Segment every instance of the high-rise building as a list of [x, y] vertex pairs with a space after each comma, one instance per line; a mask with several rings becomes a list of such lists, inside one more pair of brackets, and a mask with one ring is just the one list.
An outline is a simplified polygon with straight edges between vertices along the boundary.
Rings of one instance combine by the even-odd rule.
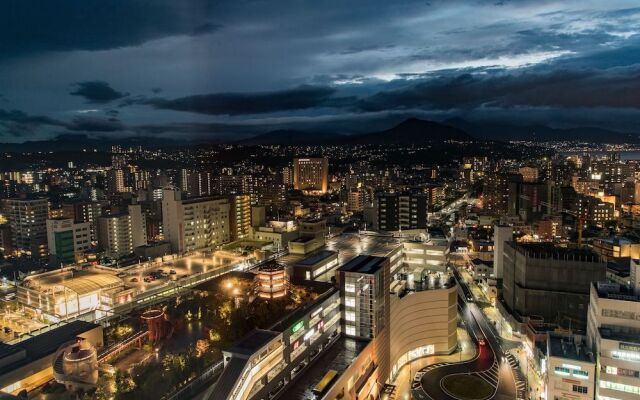
[[300, 190], [312, 193], [323, 193], [327, 192], [328, 182], [328, 162], [327, 158], [296, 158], [294, 161], [293, 176], [294, 174], [294, 187], [296, 190]]
[[484, 179], [483, 196], [483, 205], [484, 209], [497, 215], [505, 215], [508, 211], [509, 187], [509, 174], [501, 173], [488, 173]]
[[123, 213], [121, 214], [114, 214], [101, 216], [98, 220], [98, 246], [104, 251], [106, 256], [116, 259], [132, 253], [135, 247], [133, 241], [133, 233], [134, 229], [132, 223], [132, 217], [128, 214]]
[[111, 168], [107, 173], [107, 191], [111, 194], [122, 193], [126, 191], [126, 189], [123, 169], [117, 168]]
[[376, 350], [379, 365], [385, 367], [385, 371], [380, 371], [380, 375], [384, 377], [388, 376], [390, 372], [389, 358], [390, 292], [390, 264], [388, 258], [372, 256], [360, 255], [338, 268], [336, 277], [341, 293], [341, 302], [345, 307], [342, 332], [348, 337], [370, 339], [375, 339], [378, 346]]
[[141, 204], [132, 204], [127, 206], [132, 228], [132, 242], [133, 248], [139, 247], [147, 244], [147, 237], [146, 218], [142, 211]]
[[588, 318], [587, 336], [593, 352], [597, 358], [597, 376], [596, 399], [616, 399], [625, 400], [638, 399], [640, 395], [640, 283], [640, 267], [635, 260], [631, 260], [632, 285], [627, 287], [616, 284], [601, 282], [594, 282], [590, 288], [590, 300]]
[[48, 246], [53, 262], [57, 264], [69, 264], [77, 262], [83, 258], [85, 252], [89, 250], [91, 246], [90, 225], [88, 222], [78, 223], [74, 223], [74, 219], [61, 217], [62, 218], [49, 219], [46, 221]]
[[528, 316], [539, 316], [548, 322], [554, 322], [573, 329], [584, 329], [586, 325], [589, 300], [589, 289], [591, 282], [604, 280], [606, 275], [606, 265], [593, 250], [582, 248], [564, 248], [548, 243], [527, 243], [505, 242], [503, 254], [503, 289], [502, 294], [505, 305], [518, 322], [525, 323]]
[[229, 196], [230, 210], [229, 218], [230, 220], [230, 238], [232, 241], [249, 237], [251, 230], [251, 204], [249, 195], [245, 194], [246, 195], [235, 195]]
[[359, 190], [352, 190], [348, 192], [347, 201], [347, 210], [351, 212], [359, 212], [363, 211], [364, 203], [364, 193]]
[[503, 258], [504, 246], [505, 242], [513, 241], [513, 228], [510, 226], [506, 226], [494, 225], [494, 272], [497, 279], [503, 279]]
[[182, 253], [199, 249], [209, 249], [230, 241], [230, 220], [229, 216], [230, 206], [228, 199], [211, 197], [195, 198], [183, 200], [179, 189], [168, 188], [163, 191], [162, 209], [163, 219], [163, 232], [166, 240], [170, 242], [173, 252]]
[[30, 252], [33, 257], [46, 257], [47, 253], [47, 245], [46, 222], [48, 215], [48, 200], [44, 198], [28, 198], [22, 199], [15, 198], [5, 200], [5, 214], [11, 229], [13, 241], [13, 246], [17, 250]]
[[97, 220], [102, 214], [105, 203], [84, 201], [78, 201], [70, 203], [64, 203], [62, 206], [64, 218], [71, 218], [76, 223], [88, 222], [90, 225], [91, 240], [97, 240]]
[[385, 231], [394, 231], [416, 229], [426, 229], [428, 220], [429, 196], [425, 194], [399, 193], [387, 193], [383, 194], [379, 194], [376, 201], [378, 229]]

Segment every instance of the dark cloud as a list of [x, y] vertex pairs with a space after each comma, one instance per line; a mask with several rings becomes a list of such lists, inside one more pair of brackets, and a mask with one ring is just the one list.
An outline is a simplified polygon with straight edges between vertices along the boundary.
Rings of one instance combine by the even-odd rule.
[[331, 87], [304, 85], [291, 89], [271, 92], [249, 93], [221, 93], [189, 96], [169, 100], [160, 98], [140, 99], [130, 102], [124, 102], [123, 105], [134, 103], [148, 104], [160, 109], [190, 112], [213, 115], [227, 115], [258, 114], [300, 110], [322, 107], [338, 108], [348, 106], [354, 102], [355, 98], [334, 97], [335, 89]]
[[138, 0], [70, 0], [59, 2], [32, 0], [8, 0], [3, 2], [0, 14], [0, 37], [12, 39], [0, 41], [0, 59], [40, 52], [80, 50], [101, 50], [138, 45], [150, 40], [180, 34], [196, 35], [215, 31], [219, 26], [208, 21], [208, 16], [214, 15], [213, 2], [205, 0], [176, 1], [172, 0], [156, 0], [152, 1]]
[[100, 81], [87, 81], [75, 83], [76, 89], [69, 94], [71, 95], [84, 97], [88, 103], [102, 104], [125, 97], [129, 94], [127, 93], [122, 93], [115, 90], [106, 82]]
[[87, 115], [88, 116], [79, 116], [73, 119], [66, 129], [73, 131], [96, 132], [112, 132], [125, 130], [124, 124], [118, 119], [113, 117], [109, 118], [105, 118]]
[[490, 74], [463, 74], [431, 79], [390, 91], [383, 91], [361, 100], [357, 106], [363, 111], [376, 111], [396, 109], [432, 109], [436, 110], [459, 109], [469, 109], [481, 107], [498, 107], [509, 108], [518, 106], [551, 107], [561, 108], [586, 107], [640, 108], [640, 98], [637, 94], [640, 89], [640, 66], [604, 70], [580, 70], [576, 71], [560, 70], [547, 73], [533, 72], [505, 72]]
[[31, 115], [19, 110], [6, 110], [0, 109], [0, 136], [7, 135], [17, 137], [29, 136], [37, 132], [40, 127], [44, 126], [63, 127], [68, 126], [63, 122], [46, 116], [36, 115]]

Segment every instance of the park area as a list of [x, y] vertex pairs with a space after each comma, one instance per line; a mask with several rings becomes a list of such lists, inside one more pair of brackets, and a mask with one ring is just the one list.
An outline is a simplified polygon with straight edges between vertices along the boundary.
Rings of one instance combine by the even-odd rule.
[[[103, 367], [96, 390], [84, 396], [94, 399], [134, 400], [158, 399], [158, 393], [164, 393], [166, 397], [188, 383], [209, 367], [222, 359], [222, 350], [231, 347], [234, 342], [255, 328], [268, 329], [295, 309], [317, 298], [319, 294], [310, 287], [291, 285], [285, 297], [267, 300], [254, 296], [254, 275], [250, 273], [234, 272], [207, 282], [195, 288], [188, 294], [170, 300], [159, 306], [164, 312], [171, 327], [166, 337], [154, 343], [146, 342], [143, 346], [130, 348], [109, 361], [109, 366]], [[144, 328], [139, 316], [133, 316], [105, 330], [105, 340], [108, 346], [120, 342], [128, 336]]]

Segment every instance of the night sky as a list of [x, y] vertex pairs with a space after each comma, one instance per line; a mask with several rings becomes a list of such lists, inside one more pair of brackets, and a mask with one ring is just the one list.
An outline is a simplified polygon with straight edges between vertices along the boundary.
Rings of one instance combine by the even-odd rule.
[[214, 140], [236, 138], [280, 128], [347, 133], [385, 128], [408, 117], [442, 120], [458, 117], [477, 122], [497, 122], [513, 124], [544, 124], [556, 127], [594, 126], [637, 133], [640, 123], [640, 8], [637, 2], [612, 0], [531, 1], [249, 0], [68, 0], [62, 1], [6, 0], [0, 6], [0, 143], [46, 139], [62, 134], [84, 134], [115, 137], [148, 136]]

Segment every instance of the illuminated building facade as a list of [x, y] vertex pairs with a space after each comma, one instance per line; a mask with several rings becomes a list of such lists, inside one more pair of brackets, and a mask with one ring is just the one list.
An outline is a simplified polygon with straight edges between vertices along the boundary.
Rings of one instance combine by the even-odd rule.
[[282, 265], [273, 262], [266, 265], [261, 266], [254, 278], [257, 296], [263, 299], [275, 299], [284, 297], [287, 293], [289, 283], [286, 268]]
[[328, 162], [327, 158], [296, 158], [294, 161], [294, 189], [313, 193], [323, 193], [327, 192], [328, 182]]

